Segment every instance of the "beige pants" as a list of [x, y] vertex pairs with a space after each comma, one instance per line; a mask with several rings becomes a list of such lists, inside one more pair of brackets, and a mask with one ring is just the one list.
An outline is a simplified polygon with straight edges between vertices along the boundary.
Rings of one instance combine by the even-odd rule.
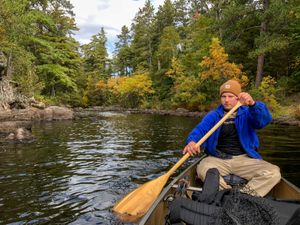
[[231, 188], [226, 183], [222, 177], [229, 174], [234, 174], [244, 178], [249, 181], [246, 188], [249, 188], [255, 191], [260, 196], [264, 196], [280, 181], [281, 177], [280, 170], [278, 166], [274, 165], [263, 160], [256, 159], [250, 158], [245, 154], [243, 155], [235, 156], [231, 159], [220, 159], [216, 157], [209, 156], [205, 158], [198, 164], [197, 169], [197, 173], [200, 179], [204, 181], [205, 176], [208, 169], [213, 168], [217, 168], [220, 173], [220, 189]]

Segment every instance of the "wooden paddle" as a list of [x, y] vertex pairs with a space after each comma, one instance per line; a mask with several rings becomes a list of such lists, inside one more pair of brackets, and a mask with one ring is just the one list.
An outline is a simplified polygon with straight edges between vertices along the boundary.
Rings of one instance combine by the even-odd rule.
[[[113, 207], [113, 211], [120, 215], [120, 216], [124, 215], [124, 219], [127, 216], [133, 216], [137, 218], [141, 217], [146, 213], [158, 196], [165, 185], [169, 178], [176, 169], [190, 157], [190, 156], [187, 152], [167, 173], [157, 178], [142, 185], [130, 193], [126, 196], [119, 202]], [[219, 122], [196, 143], [196, 146], [199, 147], [229, 116], [241, 106], [241, 104], [239, 101]]]

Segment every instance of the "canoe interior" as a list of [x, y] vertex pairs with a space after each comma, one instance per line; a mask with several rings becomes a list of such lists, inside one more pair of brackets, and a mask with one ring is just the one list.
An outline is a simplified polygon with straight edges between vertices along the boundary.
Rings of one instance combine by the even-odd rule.
[[[164, 199], [168, 196], [174, 194], [175, 189], [171, 187], [184, 177], [189, 177], [190, 186], [197, 187], [202, 187], [202, 182], [196, 178], [196, 166], [201, 160], [204, 156], [197, 160], [182, 173], [168, 184], [163, 190], [152, 206], [143, 218], [139, 221], [139, 225], [165, 225], [165, 218], [168, 213], [167, 203]], [[283, 177], [280, 182], [272, 189], [268, 195], [276, 199], [285, 200], [295, 200], [300, 201], [300, 189], [285, 179]]]

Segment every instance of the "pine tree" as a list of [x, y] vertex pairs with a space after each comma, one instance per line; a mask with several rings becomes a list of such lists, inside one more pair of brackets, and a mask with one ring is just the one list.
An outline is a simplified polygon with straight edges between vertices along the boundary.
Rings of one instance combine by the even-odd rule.
[[165, 28], [171, 26], [175, 27], [175, 9], [171, 1], [169, 0], [165, 0], [163, 5], [161, 6], [159, 6], [158, 10], [153, 20], [153, 29], [154, 33], [152, 39], [153, 37], [153, 50], [155, 53], [158, 49], [159, 44], [161, 40], [160, 39], [162, 35]]
[[132, 27], [133, 38], [132, 43], [132, 50], [134, 57], [133, 65], [133, 69], [136, 70], [140, 68], [150, 69], [152, 65], [153, 55], [153, 44], [152, 39], [153, 31], [152, 27], [154, 12], [154, 8], [150, 0], [147, 0], [144, 5], [142, 9], [139, 9], [139, 11], [136, 15], [133, 22]]
[[117, 35], [117, 37], [119, 41], [115, 43], [115, 66], [117, 69], [118, 74], [123, 75], [128, 75], [132, 73], [133, 63], [132, 65], [133, 57], [132, 50], [130, 45], [131, 43], [131, 37], [130, 32], [127, 26], [123, 26], [121, 30], [121, 34]]
[[[223, 14], [222, 18], [218, 22], [218, 29], [222, 29], [222, 41], [228, 52], [233, 60], [244, 65], [245, 69], [249, 74], [253, 74], [252, 80], [256, 80], [256, 86], [259, 86], [264, 74], [272, 74], [272, 76], [281, 76], [286, 73], [286, 70], [289, 66], [289, 61], [283, 59], [292, 58], [287, 48], [291, 42], [290, 22], [291, 2], [283, 2], [279, 0], [269, 1], [268, 0], [262, 1], [234, 0], [223, 6], [222, 10]], [[282, 62], [286, 65], [280, 64], [279, 66], [278, 61]]]
[[45, 86], [42, 93], [53, 96], [60, 95], [59, 93], [63, 93], [77, 91], [76, 79], [81, 63], [80, 56], [78, 52], [79, 44], [70, 36], [73, 31], [77, 30], [73, 16], [72, 10], [72, 6], [68, 0], [51, 0], [47, 1], [32, 1], [30, 7], [34, 12], [33, 17], [35, 20], [36, 24], [33, 37], [30, 38], [27, 45], [36, 58], [37, 73], [41, 80], [43, 80]]
[[162, 35], [160, 39], [160, 42], [158, 50], [158, 56], [159, 66], [158, 71], [162, 68], [166, 68], [167, 69], [170, 67], [172, 58], [176, 57], [178, 55], [180, 39], [179, 35], [176, 30], [174, 26], [169, 26], [164, 28]]
[[177, 29], [181, 39], [185, 39], [187, 36], [187, 28], [190, 23], [191, 18], [189, 15], [189, 7], [188, 0], [178, 0], [174, 2], [175, 13], [174, 18], [175, 26]]
[[91, 42], [87, 44], [82, 46], [82, 47], [84, 54], [84, 64], [85, 70], [88, 74], [92, 74], [92, 76], [96, 79], [100, 80], [101, 79], [108, 79], [110, 75], [108, 72], [108, 55], [107, 51], [106, 46], [107, 39], [105, 33], [104, 28], [101, 28], [100, 32], [97, 34], [92, 36], [91, 41]]

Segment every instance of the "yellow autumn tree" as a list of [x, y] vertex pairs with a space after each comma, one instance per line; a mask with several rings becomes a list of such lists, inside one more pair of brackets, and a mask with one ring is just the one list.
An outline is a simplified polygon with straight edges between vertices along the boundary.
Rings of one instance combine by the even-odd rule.
[[152, 82], [147, 72], [143, 72], [145, 73], [135, 74], [129, 77], [115, 77], [111, 78], [107, 81], [107, 85], [105, 86], [101, 83], [98, 84], [98, 86], [102, 86], [102, 89], [107, 88], [112, 93], [114, 98], [116, 102], [123, 106], [128, 107], [137, 107], [144, 103], [154, 92], [152, 85]]
[[243, 86], [247, 85], [248, 81], [248, 79], [247, 75], [243, 72], [242, 71], [242, 65], [238, 65], [234, 63], [230, 63], [228, 59], [228, 54], [226, 53], [224, 48], [222, 47], [218, 38], [212, 38], [212, 41], [210, 47], [210, 56], [206, 57], [204, 57], [200, 64], [201, 70], [200, 74], [199, 75], [202, 80], [205, 80], [211, 78], [211, 79], [216, 81], [220, 80], [223, 81], [227, 79], [235, 79], [239, 81], [242, 85]]

